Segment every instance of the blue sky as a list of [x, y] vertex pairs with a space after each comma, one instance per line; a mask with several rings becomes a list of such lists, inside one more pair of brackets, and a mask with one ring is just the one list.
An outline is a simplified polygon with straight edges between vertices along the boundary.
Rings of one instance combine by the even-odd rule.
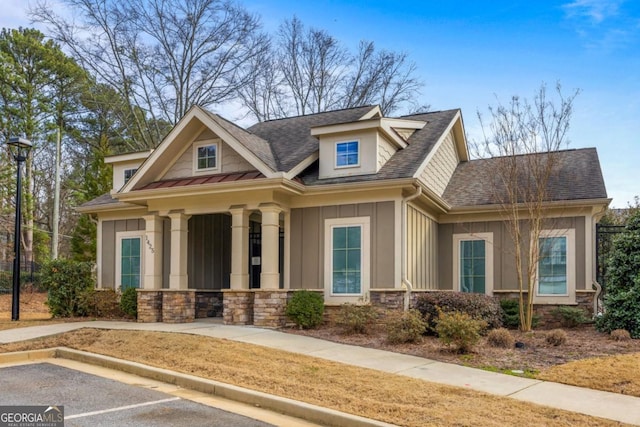
[[[581, 91], [574, 105], [569, 148], [597, 147], [608, 193], [614, 207], [625, 207], [640, 191], [640, 53], [640, 4], [637, 0], [481, 1], [452, 1], [438, 0], [404, 1], [370, 0], [365, 1], [241, 0], [244, 7], [261, 16], [266, 31], [275, 31], [282, 20], [297, 15], [305, 25], [324, 29], [350, 47], [355, 48], [361, 39], [373, 40], [378, 47], [407, 52], [418, 67], [418, 73], [425, 83], [421, 96], [422, 102], [435, 110], [461, 108], [467, 132], [472, 140], [480, 137], [477, 111], [487, 114], [487, 106], [496, 104], [497, 99], [506, 104], [512, 95], [530, 98], [544, 81], [551, 89], [560, 81], [566, 95], [576, 88]], [[0, 27], [28, 26], [24, 0], [3, 0], [3, 12], [0, 18]]]

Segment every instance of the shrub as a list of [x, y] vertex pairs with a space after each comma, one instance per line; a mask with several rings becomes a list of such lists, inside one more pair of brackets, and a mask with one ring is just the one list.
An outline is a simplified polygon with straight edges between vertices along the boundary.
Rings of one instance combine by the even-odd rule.
[[444, 312], [451, 312], [455, 311], [467, 314], [474, 319], [485, 321], [490, 328], [497, 328], [502, 326], [502, 321], [503, 313], [498, 301], [496, 298], [482, 294], [457, 292], [437, 291], [435, 292], [428, 292], [421, 295], [416, 299], [415, 308], [428, 320], [429, 326], [428, 332], [435, 331], [436, 322], [439, 315], [438, 308]]
[[130, 317], [137, 318], [137, 292], [136, 288], [130, 287], [124, 290], [121, 295], [120, 300], [119, 306], [123, 313]]
[[387, 340], [389, 343], [396, 344], [419, 341], [426, 330], [427, 324], [420, 312], [416, 310], [410, 310], [400, 313], [394, 313], [388, 317], [386, 325], [387, 331]]
[[504, 328], [492, 329], [488, 334], [487, 339], [488, 343], [494, 347], [505, 348], [513, 348], [515, 344], [515, 340], [511, 333], [508, 329]]
[[440, 340], [449, 348], [452, 344], [459, 352], [466, 353], [470, 351], [480, 338], [480, 333], [488, 325], [485, 321], [472, 318], [469, 314], [456, 311], [450, 312], [440, 311], [437, 320], [435, 330]]
[[626, 330], [622, 329], [616, 329], [610, 332], [610, 339], [614, 340], [615, 341], [627, 341], [631, 339], [630, 333]]
[[87, 316], [97, 317], [116, 318], [122, 317], [123, 313], [120, 306], [117, 293], [111, 289], [98, 290], [94, 289], [88, 289], [79, 294], [79, 306], [81, 311], [85, 312]]
[[343, 304], [341, 307], [337, 317], [336, 324], [342, 328], [345, 333], [367, 334], [369, 331], [372, 324], [379, 318], [380, 314], [379, 310], [370, 304], [363, 305]]
[[546, 342], [551, 345], [556, 346], [562, 345], [562, 344], [566, 343], [567, 335], [565, 331], [561, 329], [555, 329], [550, 331], [546, 335]]
[[[502, 318], [503, 326], [512, 329], [519, 329], [520, 325], [519, 306], [519, 301], [516, 299], [501, 299], [499, 303], [503, 312]], [[532, 326], [533, 328], [537, 327], [539, 320], [539, 316], [534, 313], [532, 317]]]
[[79, 262], [63, 259], [58, 259], [47, 262], [41, 269], [41, 285], [48, 292], [47, 304], [52, 315], [56, 317], [85, 316], [87, 313], [81, 303], [81, 295], [88, 290], [94, 287], [91, 264], [84, 262]]
[[552, 311], [552, 315], [559, 321], [563, 327], [574, 328], [589, 321], [586, 315], [584, 310], [580, 308], [568, 306], [559, 306]]
[[604, 286], [606, 291], [604, 298], [604, 314], [596, 319], [596, 329], [605, 332], [610, 332], [616, 329], [626, 329], [632, 338], [640, 338], [640, 210], [631, 216], [626, 225], [625, 231], [617, 236], [613, 241], [613, 247], [612, 254], [607, 262], [607, 280]]
[[287, 303], [285, 311], [286, 316], [291, 320], [299, 327], [303, 329], [313, 328], [320, 325], [323, 321], [324, 305], [322, 294], [305, 290], [301, 290], [293, 293], [291, 300]]

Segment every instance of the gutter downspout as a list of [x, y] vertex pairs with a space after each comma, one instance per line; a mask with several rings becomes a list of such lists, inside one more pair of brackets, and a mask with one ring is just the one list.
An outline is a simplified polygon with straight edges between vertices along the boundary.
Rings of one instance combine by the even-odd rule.
[[407, 256], [406, 252], [407, 252], [406, 244], [407, 240], [407, 203], [412, 200], [418, 197], [422, 194], [422, 187], [418, 185], [416, 188], [416, 192], [402, 199], [401, 206], [401, 229], [402, 227], [401, 236], [401, 286], [406, 289], [404, 300], [404, 311], [408, 311], [410, 304], [411, 294], [413, 287], [407, 276], [407, 262], [406, 260]]

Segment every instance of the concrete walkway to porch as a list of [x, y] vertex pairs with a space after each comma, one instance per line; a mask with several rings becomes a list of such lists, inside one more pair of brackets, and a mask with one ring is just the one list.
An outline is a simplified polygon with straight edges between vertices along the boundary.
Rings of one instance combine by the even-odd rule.
[[5, 330], [0, 332], [0, 344], [42, 337], [87, 327], [94, 328], [157, 331], [193, 334], [231, 340], [283, 350], [338, 362], [470, 389], [561, 409], [633, 424], [640, 425], [640, 398], [507, 375], [391, 352], [336, 343], [319, 339], [249, 326], [228, 326], [212, 320], [198, 320], [192, 323], [171, 324], [167, 323], [143, 323], [100, 321], [65, 323]]

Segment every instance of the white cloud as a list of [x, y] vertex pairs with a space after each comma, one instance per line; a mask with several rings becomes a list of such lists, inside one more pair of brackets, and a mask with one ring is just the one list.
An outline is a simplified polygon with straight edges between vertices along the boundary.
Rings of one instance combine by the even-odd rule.
[[593, 24], [599, 24], [606, 20], [607, 18], [614, 17], [618, 14], [620, 6], [623, 2], [623, 0], [575, 0], [562, 6], [569, 18], [586, 18]]

